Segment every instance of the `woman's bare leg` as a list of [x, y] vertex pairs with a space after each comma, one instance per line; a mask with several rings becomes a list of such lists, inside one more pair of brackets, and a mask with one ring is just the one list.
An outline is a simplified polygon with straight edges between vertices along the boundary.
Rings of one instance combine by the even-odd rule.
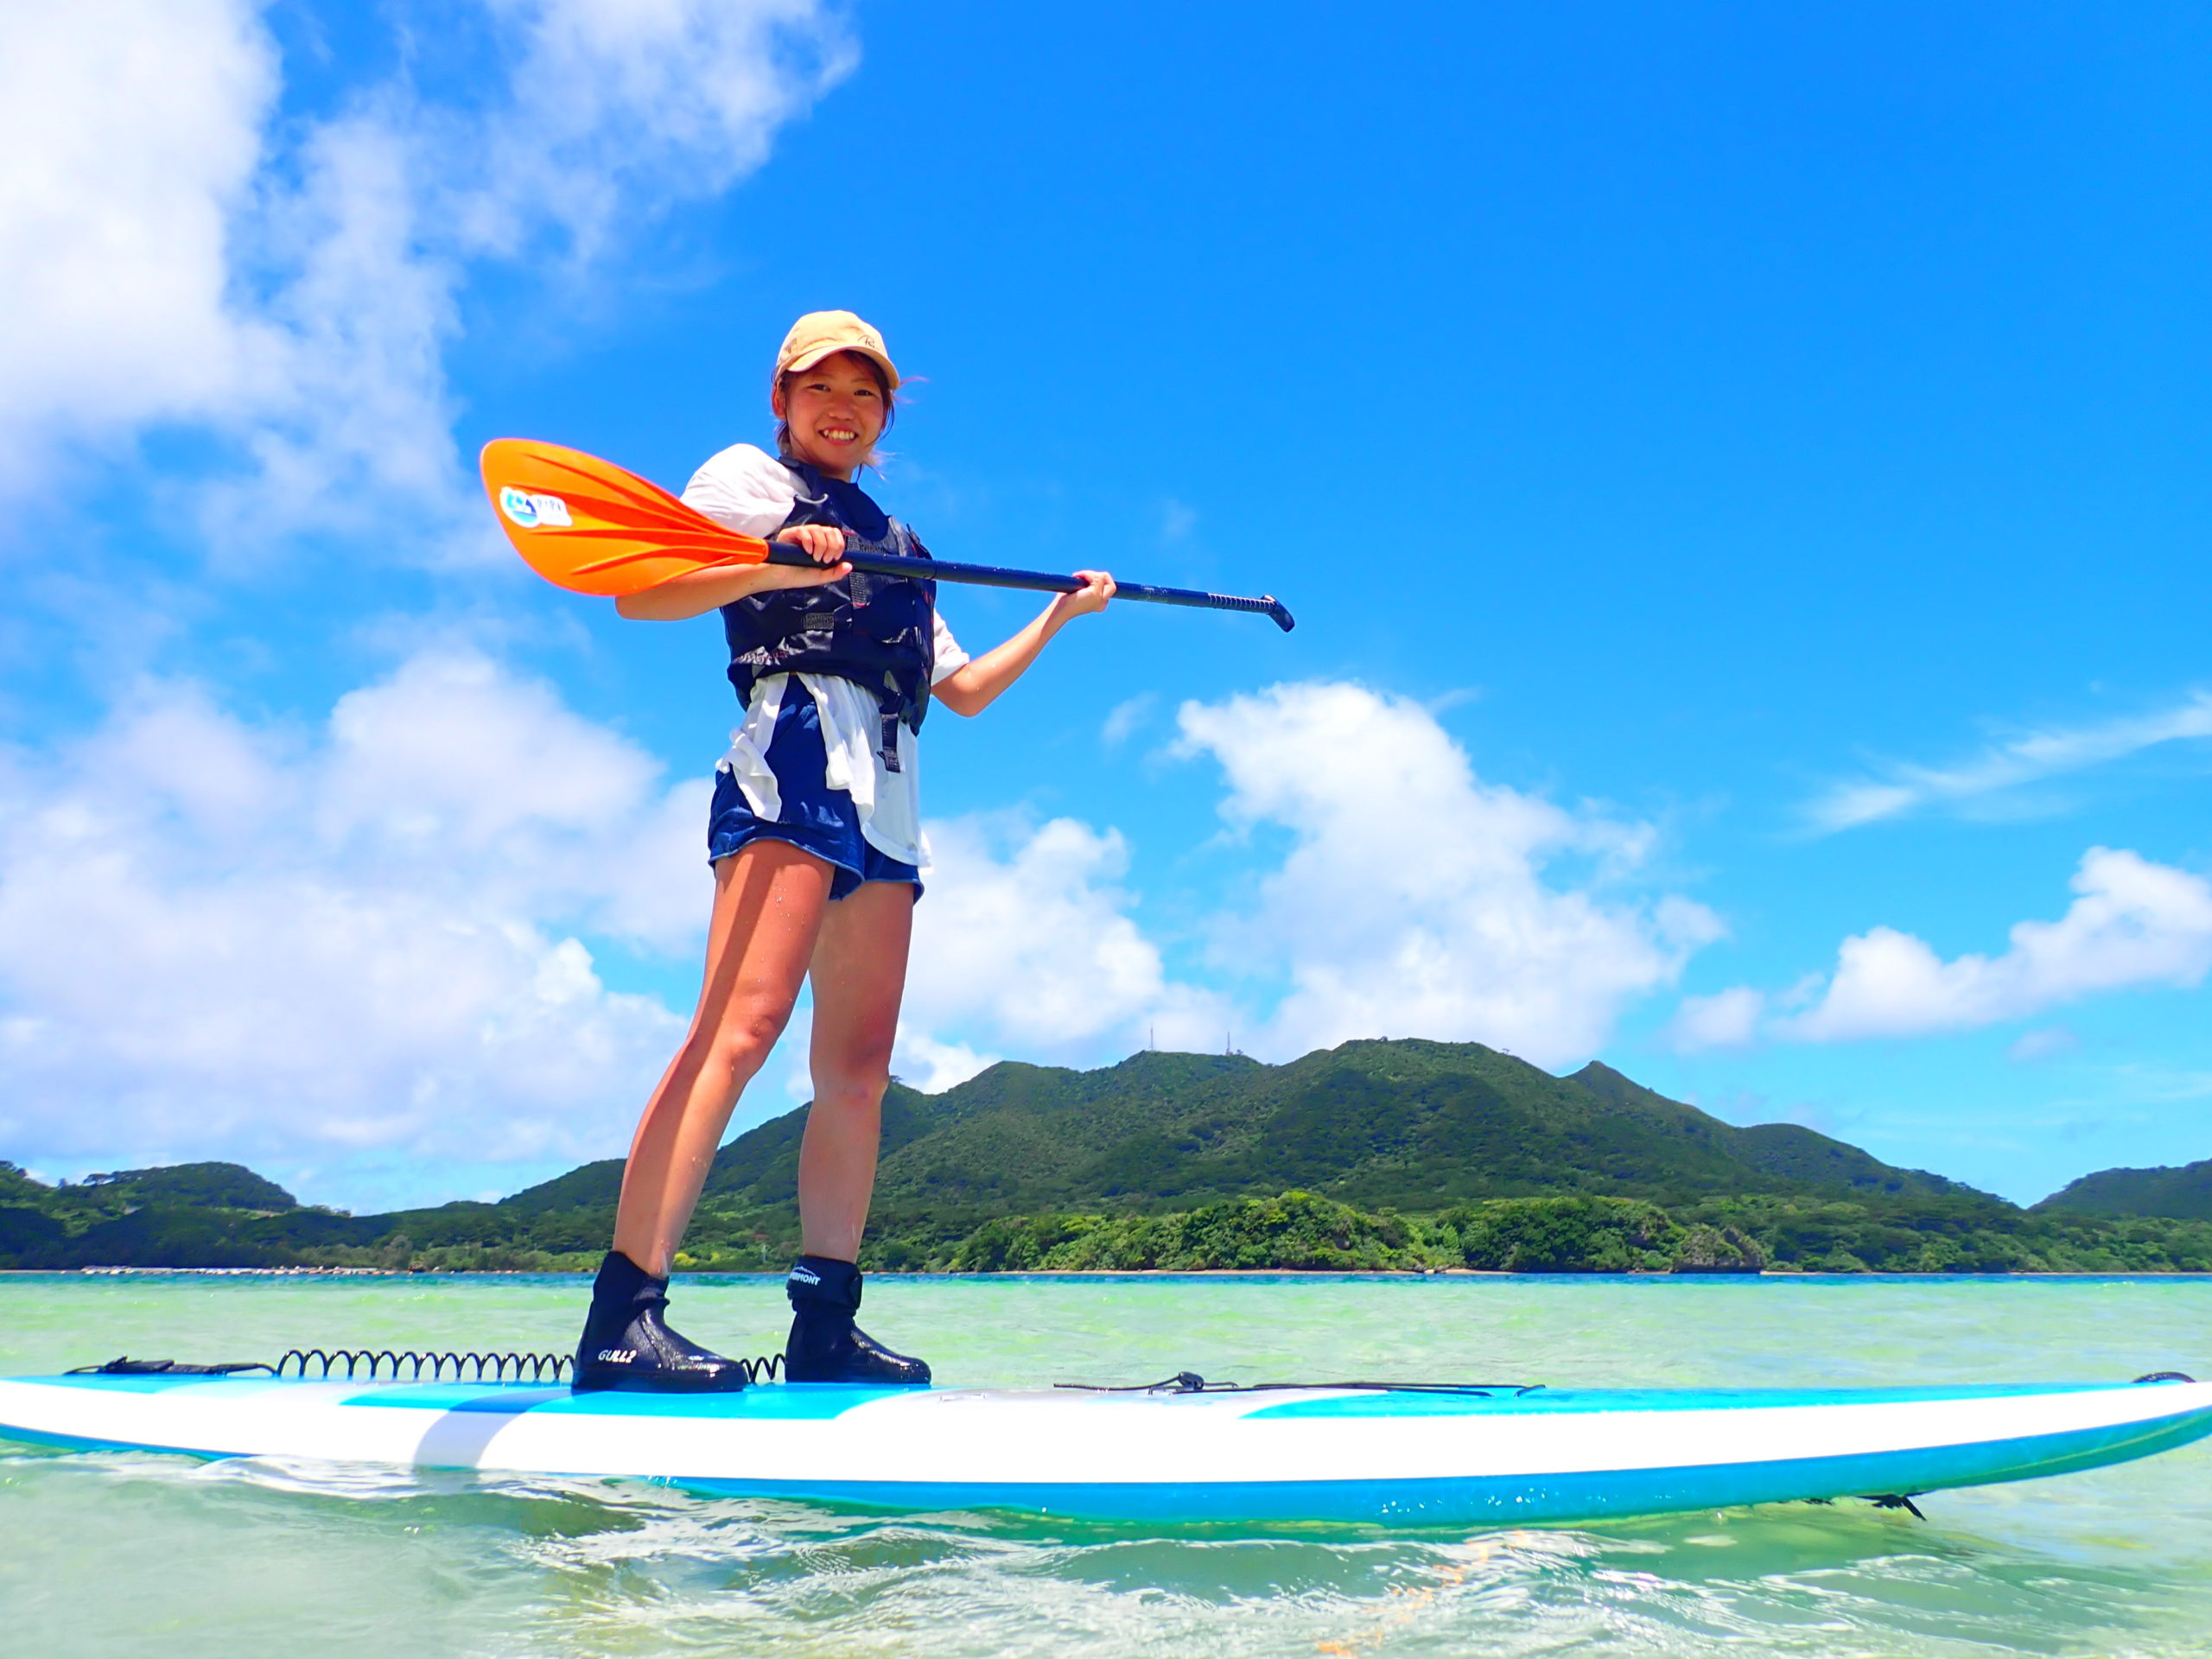
[[805, 1255], [855, 1262], [868, 1214], [877, 1162], [881, 1102], [887, 1083], [907, 963], [914, 898], [911, 883], [869, 882], [829, 908], [815, 944], [811, 968], [814, 1009], [810, 1057], [814, 1093], [799, 1156], [798, 1198]]
[[689, 1033], [646, 1106], [630, 1149], [618, 1211], [613, 1247], [650, 1275], [666, 1275], [736, 1102], [785, 1028], [822, 932], [833, 876], [830, 864], [785, 842], [762, 839], [715, 864], [716, 887], [702, 993]]

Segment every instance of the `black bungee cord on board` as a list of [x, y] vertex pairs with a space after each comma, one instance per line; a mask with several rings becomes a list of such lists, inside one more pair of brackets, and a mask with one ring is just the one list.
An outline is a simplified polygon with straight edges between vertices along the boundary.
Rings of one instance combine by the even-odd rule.
[[1121, 1385], [1061, 1382], [1053, 1384], [1054, 1389], [1103, 1393], [1184, 1394], [1343, 1389], [1402, 1393], [1428, 1393], [1479, 1397], [1509, 1394], [1518, 1396], [1544, 1389], [1545, 1384], [1409, 1382], [1368, 1381], [1339, 1381], [1242, 1384], [1230, 1382], [1211, 1382], [1195, 1372], [1185, 1371], [1150, 1384]]

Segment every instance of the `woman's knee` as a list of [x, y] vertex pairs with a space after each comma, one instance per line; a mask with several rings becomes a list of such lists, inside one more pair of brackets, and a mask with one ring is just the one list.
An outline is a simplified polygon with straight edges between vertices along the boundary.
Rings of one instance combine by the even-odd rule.
[[753, 1076], [765, 1062], [788, 1023], [790, 1008], [754, 1007], [730, 1011], [711, 1028], [695, 1032], [690, 1045], [695, 1062], [702, 1067], [726, 1073], [741, 1082]]
[[845, 1057], [835, 1065], [815, 1064], [811, 1073], [816, 1100], [841, 1106], [871, 1110], [880, 1104], [889, 1083], [889, 1056], [887, 1051], [879, 1062], [861, 1057]]

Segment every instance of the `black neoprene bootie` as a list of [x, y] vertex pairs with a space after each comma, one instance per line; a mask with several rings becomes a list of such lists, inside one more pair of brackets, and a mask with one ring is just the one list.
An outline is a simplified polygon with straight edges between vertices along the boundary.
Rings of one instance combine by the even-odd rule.
[[855, 1320], [861, 1298], [861, 1274], [853, 1262], [812, 1255], [801, 1255], [790, 1272], [785, 1288], [796, 1313], [785, 1356], [785, 1379], [795, 1382], [850, 1382], [887, 1384], [928, 1384], [931, 1368], [922, 1361], [889, 1351], [857, 1328]]
[[647, 1274], [623, 1253], [609, 1251], [594, 1280], [593, 1301], [579, 1344], [572, 1385], [577, 1393], [613, 1389], [652, 1392], [704, 1392], [735, 1390], [746, 1387], [749, 1379], [742, 1365], [698, 1346], [669, 1328], [662, 1318], [668, 1301], [668, 1279]]

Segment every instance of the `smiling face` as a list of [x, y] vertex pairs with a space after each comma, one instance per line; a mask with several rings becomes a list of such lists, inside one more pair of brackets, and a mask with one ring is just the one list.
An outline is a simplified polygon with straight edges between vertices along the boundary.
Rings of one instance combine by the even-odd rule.
[[788, 428], [787, 452], [831, 476], [849, 480], [857, 467], [872, 458], [874, 443], [887, 424], [888, 402], [880, 370], [869, 359], [850, 352], [840, 352], [808, 369], [785, 375], [772, 398], [774, 411]]

